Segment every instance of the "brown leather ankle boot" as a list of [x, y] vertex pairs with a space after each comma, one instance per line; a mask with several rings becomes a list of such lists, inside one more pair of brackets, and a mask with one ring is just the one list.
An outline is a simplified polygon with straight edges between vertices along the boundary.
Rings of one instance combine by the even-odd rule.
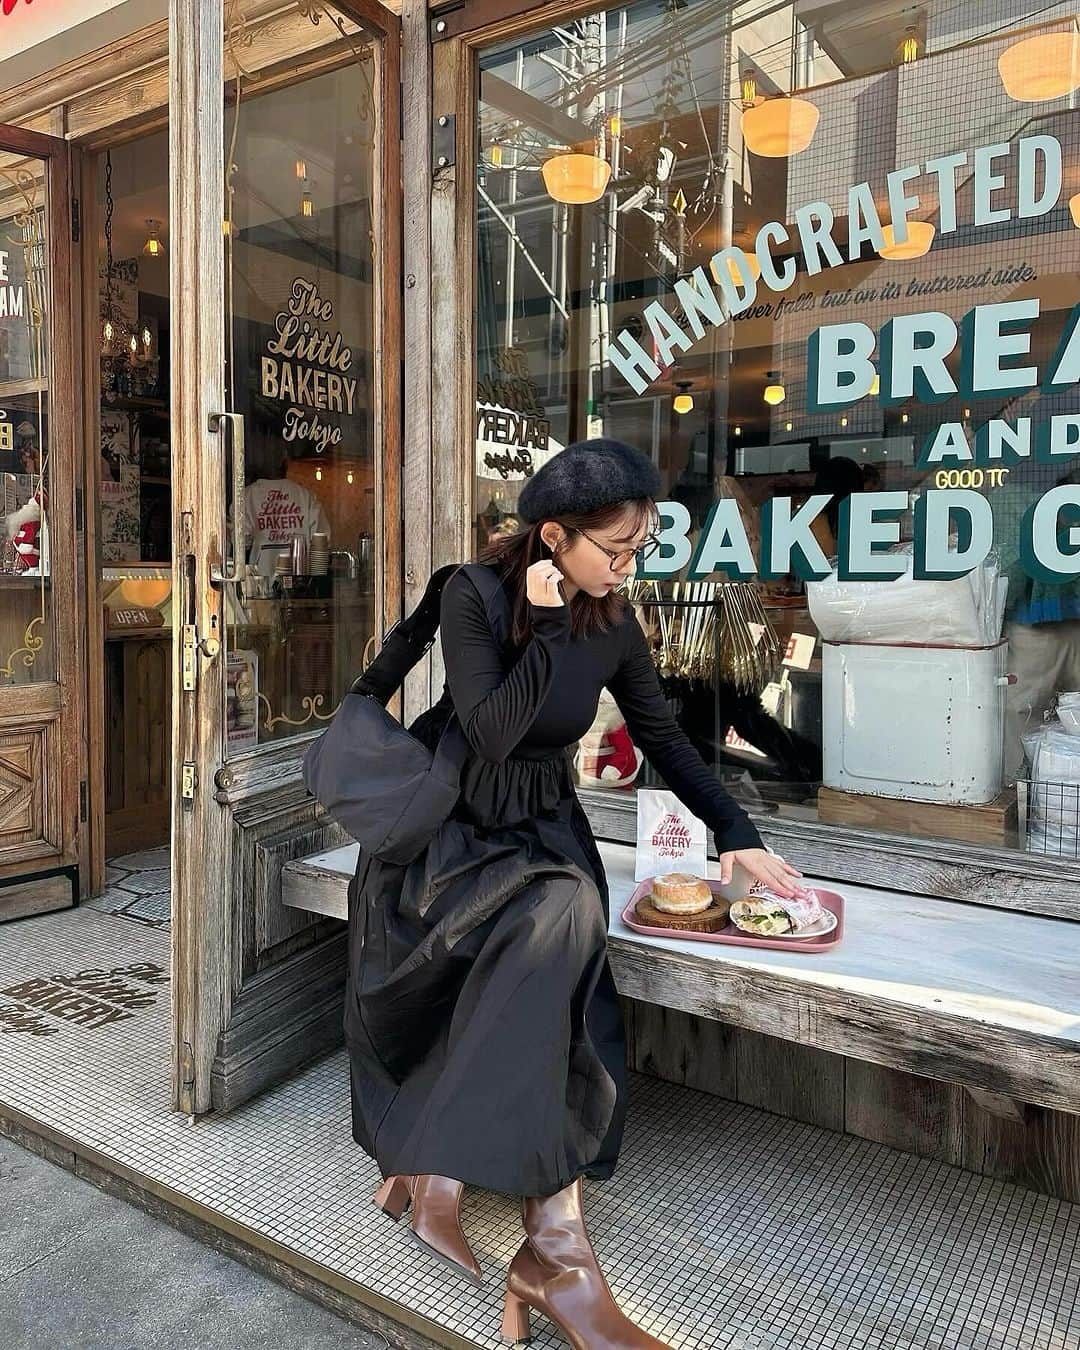
[[411, 1205], [412, 1212], [410, 1230], [412, 1235], [427, 1251], [478, 1285], [482, 1283], [481, 1270], [464, 1236], [460, 1222], [460, 1202], [464, 1187], [461, 1182], [434, 1174], [389, 1176], [374, 1195], [373, 1202], [397, 1222]]
[[530, 1340], [529, 1308], [540, 1311], [558, 1326], [574, 1350], [670, 1350], [665, 1344], [635, 1326], [620, 1310], [599, 1267], [583, 1218], [581, 1179], [552, 1197], [525, 1198], [522, 1207], [527, 1239], [510, 1263], [502, 1333], [505, 1341], [520, 1342]]

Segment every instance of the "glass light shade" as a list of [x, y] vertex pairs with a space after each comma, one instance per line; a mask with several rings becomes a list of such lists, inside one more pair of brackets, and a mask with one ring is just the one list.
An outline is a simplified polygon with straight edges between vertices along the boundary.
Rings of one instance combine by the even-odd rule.
[[[725, 259], [727, 271], [733, 283], [740, 286], [744, 283], [744, 278], [735, 257], [730, 255]], [[761, 274], [761, 266], [757, 259], [755, 254], [743, 251], [743, 256], [746, 261], [750, 274], [755, 281], [759, 279]], [[715, 282], [720, 283], [720, 275], [718, 267], [714, 261], [710, 260], [710, 271]]]
[[924, 256], [932, 246], [936, 231], [933, 223], [913, 220], [907, 223], [907, 239], [902, 243], [895, 242], [895, 232], [891, 225], [884, 226], [882, 232], [886, 244], [879, 250], [880, 257], [892, 260], [905, 260]]
[[553, 156], [542, 164], [542, 174], [546, 190], [554, 200], [567, 204], [584, 204], [597, 201], [606, 189], [611, 176], [611, 164], [595, 155], [572, 153]]
[[492, 166], [498, 168], [503, 166], [503, 148], [501, 144], [494, 142], [489, 146], [489, 161]]
[[1015, 101], [1028, 102], [1044, 101], [1063, 97], [1080, 88], [1080, 34], [1073, 31], [1039, 35], [1017, 42], [1003, 51], [998, 59], [999, 75], [1006, 93]]
[[165, 255], [165, 246], [158, 236], [156, 226], [151, 231], [143, 247], [143, 255], [153, 258], [159, 258]]
[[1071, 197], [1068, 203], [1071, 217], [1074, 225], [1080, 228], [1080, 192]]
[[880, 391], [880, 379], [879, 374], [875, 371], [870, 388], [868, 392], [870, 396], [877, 396]]
[[777, 383], [771, 383], [765, 387], [762, 397], [766, 404], [773, 406], [781, 404], [786, 399], [786, 390], [783, 384]]
[[147, 608], [158, 608], [167, 600], [171, 591], [171, 582], [166, 579], [142, 578], [126, 578], [120, 584], [119, 590], [125, 601], [129, 604]]
[[305, 191], [301, 197], [301, 213], [302, 217], [307, 218], [313, 217], [313, 200], [310, 194]]
[[919, 40], [914, 30], [909, 27], [899, 49], [899, 55], [901, 63], [908, 64], [915, 62], [920, 54]]
[[694, 400], [691, 394], [687, 393], [680, 393], [675, 398], [673, 402], [673, 408], [676, 414], [682, 415], [688, 413], [694, 409]]
[[820, 111], [814, 104], [799, 98], [778, 97], [763, 101], [742, 111], [742, 133], [747, 148], [753, 153], [763, 157], [782, 158], [800, 153], [810, 145], [820, 118]]

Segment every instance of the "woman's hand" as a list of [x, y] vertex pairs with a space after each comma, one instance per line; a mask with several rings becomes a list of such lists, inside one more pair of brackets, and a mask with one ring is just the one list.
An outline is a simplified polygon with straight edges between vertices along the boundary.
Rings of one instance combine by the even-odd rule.
[[719, 855], [722, 884], [728, 884], [732, 879], [734, 864], [738, 863], [756, 880], [761, 882], [782, 897], [791, 898], [805, 890], [796, 880], [803, 874], [780, 858], [759, 847], [725, 852]]
[[532, 604], [544, 607], [558, 607], [565, 603], [558, 584], [563, 580], [563, 575], [553, 561], [543, 559], [529, 566], [526, 572], [527, 590], [527, 598]]

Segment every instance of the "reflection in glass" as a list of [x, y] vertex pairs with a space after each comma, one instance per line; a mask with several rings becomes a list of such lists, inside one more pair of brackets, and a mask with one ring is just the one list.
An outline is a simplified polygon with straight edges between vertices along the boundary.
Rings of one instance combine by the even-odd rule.
[[0, 153], [0, 685], [17, 685], [55, 678], [55, 662], [51, 619], [48, 384], [49, 374], [47, 209], [45, 167], [42, 162]]
[[228, 629], [229, 750], [232, 754], [322, 726], [362, 667], [365, 648], [374, 631], [375, 389], [373, 378], [375, 261], [373, 54], [358, 42], [354, 65], [260, 97], [246, 97], [226, 113], [234, 139], [226, 241], [228, 320], [227, 382], [232, 409], [244, 415], [246, 450], [245, 498], [229, 508], [243, 513], [246, 553]]
[[[626, 439], [652, 455], [663, 476], [671, 556], [683, 540], [680, 570], [640, 568], [635, 596], [675, 713], [717, 773], [762, 811], [898, 833], [1080, 853], [1080, 735], [1070, 759], [1057, 744], [1036, 763], [1044, 720], [1068, 736], [1065, 695], [1080, 691], [1080, 583], [1075, 572], [1042, 579], [1024, 548], [1024, 521], [1049, 492], [1077, 487], [1077, 457], [1064, 442], [1051, 467], [1030, 450], [977, 466], [993, 427], [1042, 426], [1078, 413], [1076, 380], [1052, 393], [965, 387], [967, 314], [1009, 300], [1032, 306], [1006, 330], [1023, 338], [1002, 364], [1047, 370], [1077, 303], [1075, 178], [1080, 129], [1067, 62], [1077, 37], [1067, 8], [886, 5], [790, 5], [748, 16], [740, 7], [616, 7], [481, 53], [477, 171], [475, 545], [514, 527], [520, 485], [567, 442], [601, 434]], [[917, 538], [934, 495], [950, 488], [978, 496], [993, 552], [964, 578], [915, 578]], [[889, 322], [933, 310], [957, 326], [940, 389], [897, 394], [881, 335]], [[794, 514], [825, 498], [808, 529], [808, 562], [741, 573], [727, 550], [691, 568], [717, 509], [761, 564], [763, 512]], [[830, 410], [816, 398], [810, 340], [836, 323], [864, 324], [872, 344], [859, 395]], [[675, 647], [694, 604], [728, 627], [728, 652], [708, 673], [674, 681]], [[893, 512], [883, 545], [895, 581], [863, 581], [846, 562], [887, 493]], [[553, 163], [575, 151], [604, 161], [600, 194], [593, 203], [552, 192]], [[1067, 822], [1038, 807], [1055, 773], [1074, 807]], [[943, 427], [950, 427], [955, 456], [930, 465], [923, 455]], [[746, 657], [775, 639], [784, 658], [778, 671]], [[1080, 515], [1080, 495], [1059, 522], [1043, 526], [1042, 548]], [[965, 530], [947, 517], [942, 548], [964, 549]], [[904, 206], [888, 176], [909, 165]], [[1018, 67], [1034, 49], [1048, 53], [1042, 71]], [[1064, 174], [1054, 197], [1054, 145], [1060, 146]]]

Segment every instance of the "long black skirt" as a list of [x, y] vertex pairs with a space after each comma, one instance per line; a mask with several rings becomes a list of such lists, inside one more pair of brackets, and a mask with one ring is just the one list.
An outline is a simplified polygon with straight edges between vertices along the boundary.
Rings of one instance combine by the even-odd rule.
[[627, 1094], [623, 1020], [607, 956], [608, 894], [604, 870], [584, 812], [571, 788], [543, 816], [507, 826], [482, 827], [458, 817], [447, 820], [424, 853], [407, 866], [387, 864], [362, 853], [349, 892], [349, 969], [344, 1024], [351, 1065], [352, 1128], [355, 1141], [377, 1161], [383, 1175], [433, 1173], [511, 1195], [551, 1195], [582, 1175], [603, 1180], [614, 1171], [622, 1135]]

